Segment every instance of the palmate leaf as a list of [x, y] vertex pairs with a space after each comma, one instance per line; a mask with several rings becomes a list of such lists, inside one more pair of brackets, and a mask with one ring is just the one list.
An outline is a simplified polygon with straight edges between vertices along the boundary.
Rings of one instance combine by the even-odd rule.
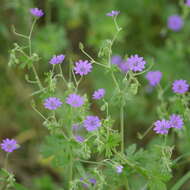
[[99, 130], [99, 132], [95, 140], [96, 146], [97, 144], [97, 149], [99, 153], [103, 153], [106, 157], [108, 157], [112, 156], [113, 152], [115, 151], [118, 146], [120, 142], [120, 133], [119, 135], [118, 131], [111, 129], [111, 127], [113, 124], [113, 120], [109, 118], [108, 118], [103, 121], [102, 122], [102, 126]]
[[[169, 181], [172, 176], [170, 166], [171, 168], [171, 159], [172, 147], [164, 146], [153, 145], [147, 150], [140, 149], [136, 151], [136, 145], [134, 144], [128, 147], [126, 151], [127, 155], [127, 159], [132, 163], [133, 163], [135, 168], [138, 167], [144, 168], [146, 172], [147, 180], [150, 190], [162, 190], [166, 189], [166, 182]], [[137, 169], [137, 173], [139, 172]]]
[[133, 155], [135, 153], [136, 149], [136, 144], [133, 144], [129, 146], [126, 150], [127, 156], [129, 156], [129, 157]]
[[56, 136], [50, 135], [52, 136], [47, 136], [45, 139], [45, 141], [41, 148], [41, 152], [43, 157], [45, 158], [52, 157], [51, 162], [53, 166], [58, 167], [62, 167], [68, 164], [69, 163], [69, 159], [70, 157], [69, 153], [71, 149], [70, 150], [71, 144], [62, 137]]

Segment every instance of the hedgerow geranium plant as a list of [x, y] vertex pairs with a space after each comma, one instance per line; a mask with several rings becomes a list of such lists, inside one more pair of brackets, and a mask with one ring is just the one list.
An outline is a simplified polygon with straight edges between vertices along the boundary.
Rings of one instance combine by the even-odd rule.
[[[79, 189], [95, 189], [99, 190], [108, 189], [119, 189], [134, 190], [139, 189], [162, 190], [167, 189], [167, 184], [173, 175], [172, 168], [176, 166], [179, 160], [172, 160], [172, 155], [175, 145], [167, 141], [168, 135], [173, 134], [183, 135], [186, 131], [188, 127], [190, 111], [188, 106], [189, 96], [189, 85], [187, 81], [182, 79], [177, 79], [167, 87], [161, 87], [161, 81], [163, 74], [158, 70], [152, 70], [153, 64], [148, 62], [142, 57], [136, 54], [128, 56], [124, 58], [112, 56], [112, 48], [122, 28], [117, 24], [117, 18], [120, 12], [115, 10], [105, 15], [111, 18], [115, 27], [115, 34], [112, 39], [106, 40], [105, 45], [98, 53], [98, 58], [93, 58], [86, 50], [82, 43], [78, 44], [80, 49], [86, 57], [86, 60], [77, 60], [73, 62], [69, 62], [69, 58], [66, 54], [53, 55], [49, 62], [50, 70], [44, 74], [44, 78], [39, 77], [36, 66], [40, 59], [39, 55], [32, 47], [32, 36], [34, 28], [38, 20], [45, 15], [43, 11], [35, 7], [29, 11], [33, 17], [33, 22], [28, 36], [18, 33], [13, 29], [15, 35], [26, 40], [28, 46], [22, 46], [15, 43], [10, 55], [9, 66], [19, 66], [32, 71], [35, 77], [32, 81], [27, 74], [25, 79], [31, 84], [36, 85], [34, 92], [31, 94], [32, 100], [31, 108], [43, 119], [43, 126], [47, 128], [49, 133], [42, 144], [40, 150], [42, 157], [49, 160], [53, 167], [58, 168], [63, 178], [62, 189], [76, 190]], [[151, 122], [144, 134], [138, 134], [139, 139], [143, 139], [146, 134], [152, 129], [160, 137], [160, 143], [151, 145], [145, 149], [138, 149], [135, 143], [126, 147], [125, 133], [130, 126], [126, 123], [125, 114], [128, 104], [138, 93], [139, 88], [142, 88], [140, 77], [146, 78], [152, 90], [157, 90], [159, 104], [157, 108], [157, 120]], [[101, 67], [103, 72], [110, 77], [113, 82], [112, 87], [113, 92], [111, 98], [107, 98], [106, 93], [107, 89], [101, 85], [90, 96], [85, 93], [79, 84], [93, 71], [94, 67]], [[1, 147], [6, 153], [5, 164], [2, 170], [0, 178], [3, 189], [14, 188], [16, 184], [13, 173], [12, 175], [7, 164], [8, 158], [13, 151], [20, 147], [15, 139], [6, 139], [1, 143]], [[168, 18], [168, 28], [178, 33], [185, 23], [181, 17], [176, 14]], [[178, 190], [184, 182], [190, 178], [190, 173], [186, 173], [171, 189]], [[109, 109], [113, 107], [118, 108], [120, 128], [117, 129], [113, 126], [118, 119], [112, 116], [112, 111]], [[97, 101], [102, 113], [97, 115], [92, 112], [91, 105], [93, 101]], [[141, 179], [141, 185], [137, 186], [131, 182], [133, 178]], [[70, 65], [65, 77], [63, 70], [66, 64]], [[168, 90], [173, 91], [173, 96], [169, 97], [165, 95]], [[175, 106], [176, 101], [180, 107], [179, 111]], [[186, 6], [190, 6], [188, 0]], [[40, 101], [40, 105], [35, 103]]]

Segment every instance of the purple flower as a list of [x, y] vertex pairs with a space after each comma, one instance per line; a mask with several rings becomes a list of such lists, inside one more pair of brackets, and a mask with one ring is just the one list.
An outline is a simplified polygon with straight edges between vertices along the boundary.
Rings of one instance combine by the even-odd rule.
[[156, 133], [161, 134], [167, 134], [168, 133], [168, 129], [172, 126], [170, 126], [170, 122], [164, 119], [162, 120], [157, 120], [154, 124], [155, 127], [153, 129]]
[[88, 188], [90, 186], [88, 184], [84, 183], [84, 178], [81, 177], [80, 180], [83, 184], [84, 189], [85, 188]]
[[65, 58], [65, 55], [61, 54], [59, 55], [56, 56], [56, 55], [52, 57], [52, 59], [48, 62], [51, 64], [58, 64], [62, 63]]
[[74, 66], [75, 73], [81, 75], [81, 76], [86, 75], [90, 72], [91, 72], [92, 67], [91, 63], [89, 63], [86, 59], [85, 61], [79, 60], [79, 61], [75, 63], [75, 68]]
[[43, 16], [44, 14], [44, 13], [41, 9], [35, 8], [31, 8], [30, 11], [31, 14], [36, 17], [40, 17], [39, 18]]
[[104, 98], [105, 93], [105, 89], [101, 88], [102, 89], [99, 89], [93, 93], [93, 99], [97, 100], [102, 98], [103, 96]]
[[190, 6], [190, 0], [186, 0], [186, 3], [185, 3], [189, 8]]
[[50, 110], [55, 110], [63, 104], [59, 98], [54, 97], [50, 97], [46, 99], [45, 98], [44, 104], [45, 108], [49, 109]]
[[111, 16], [112, 17], [117, 16], [120, 12], [121, 11], [112, 10], [112, 11], [106, 14], [106, 16]]
[[73, 107], [81, 107], [84, 103], [84, 98], [76, 94], [70, 94], [66, 99], [66, 103], [72, 106]]
[[183, 19], [178, 15], [173, 15], [169, 17], [167, 22], [168, 28], [176, 32], [178, 31], [183, 27], [184, 23]]
[[142, 71], [145, 67], [146, 62], [145, 62], [143, 57], [139, 57], [138, 55], [132, 55], [132, 56], [128, 58], [125, 64], [126, 64], [126, 68], [127, 67], [131, 70], [135, 72], [138, 71]]
[[121, 56], [117, 55], [113, 55], [115, 56], [112, 56], [111, 61], [112, 64], [119, 65], [122, 61], [122, 60]]
[[75, 139], [76, 141], [81, 143], [84, 142], [85, 138], [84, 140], [84, 137], [77, 135], [76, 134]]
[[8, 153], [12, 152], [20, 147], [17, 143], [17, 141], [13, 139], [7, 139], [9, 138], [5, 139], [4, 139], [1, 144], [0, 144], [2, 149], [6, 152], [10, 152]]
[[147, 73], [145, 77], [146, 77], [146, 79], [150, 82], [148, 83], [152, 86], [157, 86], [155, 85], [159, 84], [160, 81], [162, 77], [162, 73], [159, 71], [151, 71]]
[[122, 62], [118, 64], [118, 66], [122, 72], [123, 71], [125, 73], [127, 73], [129, 70], [129, 66], [127, 61], [122, 61]]
[[100, 119], [96, 116], [87, 116], [85, 120], [84, 121], [84, 127], [85, 127], [87, 131], [93, 131], [97, 130], [97, 127], [98, 129], [101, 125]]
[[170, 116], [170, 126], [177, 129], [181, 129], [182, 128], [184, 123], [183, 124], [183, 119], [179, 116], [181, 115], [177, 115], [173, 114]]
[[122, 173], [123, 167], [122, 165], [118, 165], [117, 167], [116, 165], [116, 172], [118, 173]]
[[72, 129], [74, 131], [80, 130], [78, 129], [80, 128], [79, 124], [73, 124]]
[[96, 183], [96, 179], [92, 178], [90, 178], [89, 181], [90, 183], [95, 185]]
[[188, 91], [189, 85], [188, 85], [186, 80], [175, 80], [173, 83], [172, 88], [173, 92], [177, 93], [178, 94], [183, 94]]

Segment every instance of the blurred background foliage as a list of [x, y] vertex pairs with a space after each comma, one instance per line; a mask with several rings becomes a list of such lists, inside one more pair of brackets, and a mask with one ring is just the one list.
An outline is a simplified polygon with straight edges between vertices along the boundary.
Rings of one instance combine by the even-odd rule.
[[[179, 32], [173, 32], [168, 30], [166, 26], [167, 21], [167, 17], [173, 14], [183, 14], [183, 8], [178, 0], [80, 0], [1, 0], [0, 13], [0, 71], [1, 69], [0, 80], [1, 89], [0, 98], [0, 139], [16, 137], [21, 145], [21, 149], [14, 153], [10, 161], [11, 167], [16, 174], [18, 181], [25, 185], [30, 189], [40, 190], [59, 189], [58, 185], [62, 180], [57, 170], [49, 166], [49, 161], [40, 158], [39, 145], [43, 139], [47, 132], [42, 126], [42, 120], [32, 109], [30, 103], [31, 99], [30, 94], [32, 91], [33, 86], [28, 84], [24, 81], [25, 74], [29, 74], [28, 69], [20, 70], [18, 68], [12, 69], [8, 68], [9, 51], [13, 47], [13, 43], [22, 40], [13, 34], [11, 25], [15, 25], [17, 32], [27, 34], [31, 24], [32, 18], [29, 13], [30, 7], [38, 7], [44, 10], [46, 15], [39, 20], [38, 25], [35, 29], [33, 39], [33, 50], [41, 56], [38, 67], [39, 75], [43, 77], [50, 67], [48, 62], [52, 55], [62, 53], [66, 54], [67, 58], [64, 63], [67, 68], [70, 61], [74, 61], [87, 58], [80, 51], [78, 47], [79, 42], [83, 43], [90, 54], [96, 58], [99, 50], [104, 46], [105, 40], [113, 36], [115, 31], [112, 19], [104, 15], [111, 10], [120, 10], [121, 13], [118, 18], [118, 23], [123, 29], [118, 38], [113, 48], [113, 55], [119, 55], [124, 58], [126, 55], [137, 54], [142, 55], [149, 63], [153, 60], [154, 64], [153, 69], [157, 69], [163, 72], [163, 76], [162, 84], [164, 88], [171, 84], [173, 80], [182, 78], [189, 81], [189, 74], [190, 66], [189, 62], [190, 54], [190, 39], [189, 35], [190, 27], [190, 17], [186, 18], [184, 28]], [[140, 78], [141, 82], [139, 96], [128, 102], [125, 112], [126, 126], [126, 144], [137, 143], [139, 147], [148, 147], [151, 143], [160, 142], [152, 131], [142, 140], [137, 139], [137, 132], [144, 132], [154, 121], [157, 117], [156, 112], [156, 108], [160, 103], [157, 97], [156, 88], [151, 92], [148, 91], [147, 82], [142, 75]], [[90, 95], [97, 88], [106, 88], [108, 99], [112, 91], [112, 81], [103, 72], [103, 76], [99, 74], [102, 68], [96, 67], [92, 73], [82, 82], [81, 89]], [[178, 155], [189, 152], [190, 143], [189, 134], [184, 141], [179, 135], [173, 158], [174, 160]], [[170, 183], [172, 184], [188, 170], [190, 157], [187, 157], [179, 168], [174, 169], [175, 176]], [[101, 116], [99, 106], [93, 103], [92, 110]], [[112, 110], [113, 115], [117, 118], [117, 108], [113, 107]], [[189, 190], [190, 183], [183, 185], [183, 190]], [[0, 164], [3, 163], [4, 154], [0, 153]], [[168, 97], [171, 93], [170, 88], [167, 92]], [[23, 190], [18, 184], [17, 189]], [[25, 41], [20, 42], [25, 46]], [[114, 126], [117, 127], [117, 119]]]

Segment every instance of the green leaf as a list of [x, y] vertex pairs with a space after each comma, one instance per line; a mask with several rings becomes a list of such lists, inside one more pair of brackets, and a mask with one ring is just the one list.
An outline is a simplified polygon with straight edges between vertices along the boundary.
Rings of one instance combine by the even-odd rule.
[[156, 179], [151, 179], [149, 182], [148, 187], [149, 185], [150, 190], [167, 190], [167, 188], [165, 184], [161, 181]]
[[136, 150], [136, 144], [133, 144], [129, 146], [126, 150], [127, 156], [130, 156], [134, 154]]

